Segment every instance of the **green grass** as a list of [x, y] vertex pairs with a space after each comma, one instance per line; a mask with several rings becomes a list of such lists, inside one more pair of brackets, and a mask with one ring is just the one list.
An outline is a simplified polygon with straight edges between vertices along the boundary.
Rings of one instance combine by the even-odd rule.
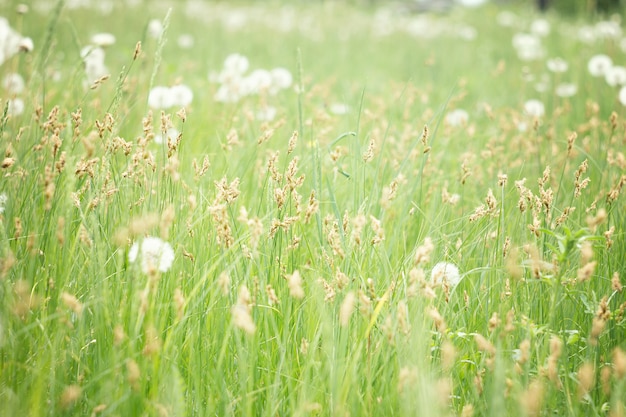
[[[414, 22], [420, 37], [399, 30], [378, 37], [373, 28], [383, 15], [336, 4], [246, 6], [217, 3], [188, 15], [183, 3], [125, 8], [120, 1], [111, 14], [65, 7], [44, 15], [36, 9], [18, 17], [12, 5], [3, 12], [13, 27], [36, 41], [34, 53], [16, 55], [0, 67], [0, 78], [17, 71], [27, 80], [22, 115], [3, 115], [0, 125], [4, 158], [0, 189], [7, 196], [0, 227], [0, 415], [58, 416], [395, 415], [624, 415], [626, 329], [624, 201], [619, 184], [624, 175], [625, 108], [617, 101], [617, 90], [586, 72], [589, 57], [605, 52], [618, 64], [623, 54], [616, 39], [587, 44], [576, 40], [576, 29], [589, 22], [561, 20], [550, 13], [551, 34], [544, 39], [545, 59], [520, 62], [510, 40], [538, 17], [530, 9], [515, 7], [519, 29], [497, 26], [498, 6], [452, 11], [449, 15], [392, 17], [396, 28]], [[218, 103], [213, 98], [218, 86], [208, 81], [209, 71], [219, 71], [225, 58], [234, 51], [249, 57], [250, 69], [284, 67], [292, 72], [295, 85], [274, 95], [251, 95], [235, 103]], [[195, 95], [183, 121], [176, 107], [163, 114], [183, 136], [177, 147], [154, 143], [153, 134], [161, 130], [162, 114], [146, 105], [150, 87], [179, 83], [189, 84]], [[97, 32], [112, 32], [118, 40], [105, 50], [109, 79], [90, 90], [79, 52]], [[170, 270], [143, 272], [140, 262], [129, 262], [130, 246], [148, 236], [158, 236], [171, 245], [175, 254]], [[458, 265], [462, 279], [456, 287], [434, 286], [429, 273], [440, 260]], [[165, 39], [155, 40], [147, 32], [149, 19], [170, 17]], [[546, 114], [536, 120], [524, 114], [524, 102], [535, 97], [545, 103]], [[544, 61], [559, 55], [570, 64], [565, 74], [549, 74]], [[553, 87], [561, 81], [577, 83], [578, 93], [569, 99], [555, 96]], [[468, 123], [452, 127], [444, 117], [452, 109], [466, 109]], [[576, 195], [575, 172], [586, 159], [589, 184]], [[266, 103], [278, 109], [276, 119], [264, 123], [253, 116]], [[476, 39], [464, 40], [454, 33], [462, 24], [476, 28]], [[250, 19], [235, 31], [219, 20], [226, 16]], [[180, 49], [177, 36], [187, 33], [196, 39], [193, 49]], [[292, 13], [293, 28], [277, 31], [281, 16]], [[350, 106], [345, 116], [330, 111], [336, 102]], [[551, 84], [546, 93], [534, 90], [543, 75]], [[429, 238], [434, 245], [420, 261], [416, 260]], [[587, 278], [581, 271], [591, 261], [597, 262]], [[298, 139], [290, 153], [289, 141], [295, 131]], [[2, 89], [3, 109], [11, 95]], [[523, 201], [517, 183], [525, 178]], [[139, 40], [142, 53], [132, 57]], [[299, 273], [301, 285], [289, 280]], [[546, 182], [538, 183], [549, 165]]]

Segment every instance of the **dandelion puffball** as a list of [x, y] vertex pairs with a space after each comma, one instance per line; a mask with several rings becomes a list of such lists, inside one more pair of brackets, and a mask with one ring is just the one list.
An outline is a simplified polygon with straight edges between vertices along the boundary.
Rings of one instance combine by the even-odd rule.
[[457, 286], [461, 279], [458, 268], [454, 264], [446, 262], [438, 262], [433, 268], [431, 274], [431, 280], [433, 284], [441, 284], [445, 282], [449, 287], [453, 288]]
[[167, 109], [174, 106], [183, 107], [190, 105], [193, 99], [193, 91], [187, 86], [183, 84], [179, 84], [172, 87], [156, 86], [151, 89], [148, 96], [148, 106], [154, 109]]
[[619, 100], [622, 105], [626, 106], [626, 86], [625, 86], [620, 89], [620, 91], [618, 97]]
[[545, 108], [544, 104], [540, 101], [535, 99], [532, 99], [525, 102], [524, 106], [524, 110], [527, 115], [533, 117], [542, 117], [545, 113]]
[[15, 73], [10, 73], [5, 76], [3, 80], [2, 85], [6, 91], [10, 94], [18, 94], [22, 93], [25, 87], [25, 83], [23, 78], [19, 74]]
[[96, 33], [98, 34], [94, 34], [91, 38], [91, 43], [99, 47], [104, 47], [113, 45], [116, 41], [116, 39], [114, 35], [110, 33]]
[[170, 244], [157, 237], [153, 237], [147, 236], [139, 245], [136, 241], [130, 249], [128, 255], [129, 262], [134, 263], [140, 258], [142, 272], [147, 274], [155, 271], [166, 272], [171, 268], [174, 258], [174, 252]]
[[606, 70], [605, 75], [604, 73], [606, 83], [612, 87], [626, 85], [626, 67], [620, 66], [612, 66]]
[[546, 63], [547, 65], [548, 70], [554, 73], [562, 73], [567, 71], [569, 67], [567, 62], [563, 59], [559, 57], [555, 57], [557, 58], [548, 59]]
[[450, 126], [454, 127], [468, 124], [469, 116], [466, 110], [460, 109], [456, 109], [447, 113], [445, 117], [445, 122]]
[[588, 62], [588, 70], [591, 75], [595, 77], [600, 77], [605, 76], [606, 72], [612, 67], [612, 59], [608, 56], [603, 54], [599, 54], [592, 57]]

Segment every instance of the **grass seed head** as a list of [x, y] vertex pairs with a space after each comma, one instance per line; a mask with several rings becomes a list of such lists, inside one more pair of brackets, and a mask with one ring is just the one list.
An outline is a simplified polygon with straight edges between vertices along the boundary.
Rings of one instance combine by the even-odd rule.
[[577, 374], [578, 382], [578, 395], [579, 399], [581, 399], [589, 394], [593, 387], [595, 383], [595, 368], [593, 364], [589, 362], [585, 362], [579, 369]]
[[351, 317], [356, 305], [357, 300], [354, 292], [350, 291], [346, 295], [343, 300], [340, 307], [339, 314], [339, 322], [341, 326], [346, 327], [349, 323]]
[[80, 398], [82, 394], [82, 389], [77, 385], [70, 385], [65, 387], [62, 393], [59, 402], [60, 409], [67, 410], [73, 406]]
[[623, 380], [626, 376], [626, 353], [617, 346], [613, 351], [612, 355], [613, 369], [615, 377], [619, 381]]

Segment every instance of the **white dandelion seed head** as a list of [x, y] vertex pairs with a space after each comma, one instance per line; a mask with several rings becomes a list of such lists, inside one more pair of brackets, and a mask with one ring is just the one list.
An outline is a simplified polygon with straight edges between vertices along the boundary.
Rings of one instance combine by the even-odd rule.
[[441, 284], [445, 282], [452, 288], [456, 287], [461, 280], [461, 277], [458, 268], [454, 264], [446, 262], [438, 262], [433, 268], [431, 274], [431, 280], [433, 284]]
[[545, 113], [545, 108], [544, 104], [540, 100], [534, 99], [529, 99], [524, 104], [524, 111], [528, 116], [535, 117], [542, 117]]
[[8, 200], [6, 193], [1, 193], [0, 196], [0, 214], [4, 213], [6, 204]]
[[605, 75], [604, 73], [606, 83], [612, 87], [626, 85], [626, 67], [620, 66], [612, 66], [606, 70]]
[[541, 37], [545, 37], [549, 35], [551, 31], [551, 26], [549, 22], [545, 19], [535, 19], [531, 24], [530, 31], [534, 34]]
[[626, 106], [626, 86], [625, 86], [621, 88], [618, 95], [618, 99], [620, 103], [624, 106]]
[[195, 40], [192, 34], [182, 34], [177, 38], [177, 42], [178, 46], [182, 49], [192, 49], [195, 43]]
[[613, 66], [612, 59], [608, 56], [603, 54], [599, 54], [592, 57], [588, 62], [588, 70], [591, 75], [595, 77], [601, 77], [605, 76], [606, 72]]
[[555, 94], [560, 97], [565, 98], [575, 96], [578, 90], [578, 89], [577, 85], [573, 83], [561, 83], [557, 85], [555, 90]]
[[3, 88], [10, 94], [18, 94], [22, 93], [25, 87], [25, 82], [21, 75], [17, 73], [8, 73], [4, 78], [2, 84]]
[[113, 45], [116, 41], [116, 37], [112, 34], [110, 33], [106, 33], [102, 32], [104, 33], [100, 33], [94, 34], [91, 38], [91, 43], [99, 47], [105, 47]]
[[170, 87], [169, 92], [171, 97], [173, 106], [185, 107], [190, 105], [193, 100], [193, 92], [190, 87], [184, 84], [180, 84]]
[[578, 40], [586, 44], [592, 44], [596, 42], [597, 36], [596, 38], [596, 33], [593, 27], [589, 26], [583, 26], [578, 29], [577, 34]]
[[266, 106], [266, 107], [258, 111], [257, 112], [255, 116], [256, 120], [263, 121], [270, 121], [274, 120], [277, 114], [277, 110], [275, 107], [271, 106]]
[[350, 108], [347, 104], [343, 103], [332, 103], [329, 107], [329, 112], [335, 115], [343, 115], [347, 114], [350, 110]]
[[548, 70], [554, 73], [562, 73], [567, 71], [569, 67], [568, 63], [563, 59], [559, 57], [554, 57], [556, 58], [548, 59], [546, 63]]
[[34, 49], [34, 44], [33, 40], [29, 37], [25, 37], [21, 38], [18, 44], [18, 50], [22, 52], [32, 52]]
[[467, 7], [477, 7], [482, 5], [486, 3], [488, 1], [486, 0], [456, 0], [456, 2], [462, 6]]
[[257, 69], [252, 71], [248, 76], [244, 78], [243, 82], [245, 86], [245, 90], [251, 94], [257, 94], [261, 92], [265, 92], [269, 91], [272, 86], [273, 81], [272, 76], [269, 71], [262, 69]]
[[235, 74], [241, 76], [247, 71], [249, 67], [249, 63], [248, 58], [238, 53], [234, 53], [227, 56], [223, 64], [224, 71], [231, 74]]
[[611, 21], [600, 21], [594, 26], [594, 30], [597, 38], [602, 39], [614, 40], [619, 39], [622, 37], [623, 32], [619, 22]]
[[447, 113], [445, 117], [445, 122], [450, 126], [455, 127], [459, 126], [463, 126], [467, 124], [469, 120], [469, 114], [463, 109], [456, 109]]
[[172, 128], [167, 129], [166, 133], [165, 131], [165, 136], [160, 132], [155, 134], [154, 137], [154, 141], [156, 144], [160, 144], [167, 143], [168, 139], [171, 142], [175, 142], [177, 138], [180, 133], [177, 129], [172, 127]]
[[174, 252], [170, 244], [157, 237], [146, 237], [139, 243], [135, 242], [131, 247], [128, 254], [128, 258], [129, 262], [134, 263], [139, 259], [141, 263], [142, 272], [147, 274], [152, 271], [157, 270], [161, 272], [166, 272], [171, 268], [174, 258]]
[[270, 73], [272, 78], [273, 86], [278, 89], [287, 89], [292, 85], [293, 79], [292, 75], [290, 71], [282, 67], [278, 67], [271, 70]]
[[214, 98], [215, 101], [225, 103], [235, 103], [241, 99], [243, 95], [239, 87], [235, 84], [222, 84], [215, 93]]
[[147, 30], [150, 37], [154, 39], [157, 39], [161, 37], [164, 30], [164, 27], [161, 21], [157, 19], [153, 19], [149, 21]]
[[150, 91], [148, 97], [148, 104], [150, 108], [157, 109], [167, 109], [173, 106], [175, 102], [170, 88], [163, 86], [154, 86]]
[[7, 113], [12, 116], [18, 116], [22, 114], [23, 114], [25, 107], [24, 101], [20, 98], [14, 98], [7, 101], [8, 109]]
[[517, 33], [513, 38], [512, 42], [519, 58], [523, 61], [532, 61], [541, 59], [545, 54], [545, 52], [540, 38], [536, 34], [521, 33]]
[[496, 19], [497, 23], [501, 26], [506, 27], [511, 27], [515, 26], [518, 21], [519, 23], [519, 18], [515, 13], [508, 11], [502, 11], [497, 14]]

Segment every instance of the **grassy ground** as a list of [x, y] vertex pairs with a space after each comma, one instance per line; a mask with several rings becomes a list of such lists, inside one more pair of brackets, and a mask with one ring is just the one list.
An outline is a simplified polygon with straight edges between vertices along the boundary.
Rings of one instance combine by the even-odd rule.
[[[560, 20], [519, 7], [508, 10], [492, 5], [440, 15], [397, 15], [392, 11], [356, 10], [334, 4], [254, 6], [184, 2], [102, 6], [54, 8], [44, 1], [21, 15], [9, 1], [1, 10], [13, 28], [34, 40], [34, 52], [15, 55], [0, 66], [0, 78], [17, 72], [27, 81], [24, 91], [0, 90], [4, 113], [0, 127], [4, 155], [0, 190], [5, 196], [0, 225], [0, 416], [359, 415], [625, 415], [626, 327], [624, 208], [626, 111], [618, 99], [619, 88], [591, 75], [586, 64], [596, 54], [607, 54], [617, 66], [625, 59], [620, 24]], [[293, 84], [273, 94], [265, 90], [225, 103], [215, 100], [220, 84], [209, 80], [232, 52], [246, 56], [251, 70], [284, 67], [292, 73]], [[90, 79], [80, 51], [99, 31], [115, 34], [116, 42], [104, 49], [107, 78]], [[194, 99], [185, 108], [151, 109], [147, 102], [152, 86], [189, 85]], [[513, 45], [513, 35], [534, 30], [543, 53], [530, 61], [522, 60]], [[458, 266], [460, 280], [431, 273], [439, 261]], [[550, 72], [546, 61], [559, 56], [569, 64], [565, 73]], [[181, 134], [162, 144], [154, 138], [172, 126]], [[554, 92], [563, 83], [575, 84], [577, 92], [568, 98]], [[148, 236], [169, 244], [150, 256]], [[165, 26], [160, 35], [151, 36], [150, 19], [157, 19]], [[24, 101], [21, 115], [5, 103], [16, 97]], [[546, 111], [533, 113], [527, 100], [540, 100]], [[258, 113], [272, 108], [277, 114], [265, 121]], [[466, 111], [458, 123], [449, 115], [454, 110]], [[194, 41], [190, 48], [181, 47], [181, 34]]]

